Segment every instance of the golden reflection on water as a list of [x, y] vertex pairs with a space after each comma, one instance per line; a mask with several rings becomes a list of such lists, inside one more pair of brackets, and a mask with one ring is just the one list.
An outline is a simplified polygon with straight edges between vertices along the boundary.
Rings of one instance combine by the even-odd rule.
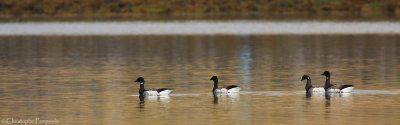
[[[38, 117], [42, 119], [59, 119], [61, 124], [179, 124], [327, 124], [395, 124], [400, 122], [400, 100], [399, 96], [400, 66], [398, 35], [333, 35], [253, 36], [244, 35], [240, 36], [26, 36], [0, 37], [0, 119], [10, 118], [31, 119]], [[350, 95], [336, 94], [331, 95], [315, 94], [308, 98], [304, 91], [305, 83], [299, 82], [302, 74], [310, 74], [313, 85], [323, 85], [325, 78], [319, 74], [326, 70], [332, 71], [332, 82], [340, 84], [352, 84], [356, 86], [355, 92]], [[242, 86], [243, 93], [236, 96], [223, 96], [213, 97], [211, 93], [212, 83], [209, 79], [214, 72], [219, 75], [221, 85], [234, 84]], [[133, 82], [139, 75], [147, 80], [146, 88], [169, 87], [175, 89], [169, 97], [148, 97], [141, 99], [137, 96], [139, 85]]]

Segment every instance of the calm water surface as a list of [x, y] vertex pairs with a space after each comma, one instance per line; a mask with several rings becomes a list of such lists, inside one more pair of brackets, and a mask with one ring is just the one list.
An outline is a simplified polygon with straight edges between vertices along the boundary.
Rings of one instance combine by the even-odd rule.
[[[56, 119], [62, 124], [198, 124], [321, 124], [398, 124], [400, 120], [400, 36], [396, 35], [275, 35], [271, 36], [229, 35], [225, 36], [217, 35], [191, 35], [186, 36], [18, 36], [0, 36], [0, 118], [29, 119], [37, 118], [50, 120]], [[314, 85], [323, 85], [325, 78], [320, 74], [326, 70], [331, 71], [333, 82], [339, 84], [352, 84], [356, 86], [355, 92], [350, 94], [337, 94], [327, 95], [315, 94], [307, 98], [304, 89], [305, 83], [299, 80], [304, 73], [310, 75]], [[145, 78], [147, 88], [166, 87], [175, 88], [170, 97], [148, 97], [140, 101], [138, 94], [139, 85], [133, 82], [139, 75]], [[213, 97], [211, 91], [213, 82], [208, 79], [215, 73], [219, 76], [221, 85], [234, 84], [240, 85], [243, 91], [238, 95]]]

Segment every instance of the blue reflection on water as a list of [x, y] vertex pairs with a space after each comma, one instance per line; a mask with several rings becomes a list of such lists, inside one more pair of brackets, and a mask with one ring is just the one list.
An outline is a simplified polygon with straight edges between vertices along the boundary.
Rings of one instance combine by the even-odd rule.
[[241, 37], [245, 43], [242, 47], [241, 50], [241, 56], [240, 54], [241, 61], [240, 68], [243, 72], [241, 83], [243, 84], [243, 88], [250, 88], [251, 74], [250, 69], [251, 71], [251, 67], [250, 64], [252, 60], [251, 55], [251, 49], [252, 49], [250, 45], [249, 45], [251, 41], [249, 40], [250, 36], [248, 35], [242, 35]]

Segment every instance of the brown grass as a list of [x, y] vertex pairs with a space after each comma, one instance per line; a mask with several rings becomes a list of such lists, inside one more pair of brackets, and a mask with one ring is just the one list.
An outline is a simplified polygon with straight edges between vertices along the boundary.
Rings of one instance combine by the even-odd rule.
[[227, 15], [232, 14], [241, 15], [254, 13], [263, 15], [264, 14], [304, 13], [311, 14], [333, 13], [353, 15], [358, 14], [366, 15], [371, 14], [389, 14], [398, 15], [400, 6], [398, 0], [0, 0], [0, 16], [33, 16], [37, 15], [54, 16], [52, 15], [63, 16], [80, 15], [84, 16], [91, 15]]

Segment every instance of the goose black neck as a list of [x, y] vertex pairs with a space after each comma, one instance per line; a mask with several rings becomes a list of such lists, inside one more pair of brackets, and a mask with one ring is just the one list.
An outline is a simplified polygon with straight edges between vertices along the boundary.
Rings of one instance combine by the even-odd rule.
[[144, 86], [144, 82], [143, 82], [141, 83], [140, 84], [139, 94], [142, 95], [143, 95], [143, 94], [145, 90]]
[[330, 81], [330, 76], [326, 76], [326, 80], [324, 88], [326, 90], [331, 86]]
[[213, 93], [218, 87], [218, 79], [215, 79], [213, 80], [214, 82]]
[[306, 87], [305, 88], [307, 92], [308, 92], [311, 87], [312, 89], [311, 80], [312, 79], [307, 79]]

